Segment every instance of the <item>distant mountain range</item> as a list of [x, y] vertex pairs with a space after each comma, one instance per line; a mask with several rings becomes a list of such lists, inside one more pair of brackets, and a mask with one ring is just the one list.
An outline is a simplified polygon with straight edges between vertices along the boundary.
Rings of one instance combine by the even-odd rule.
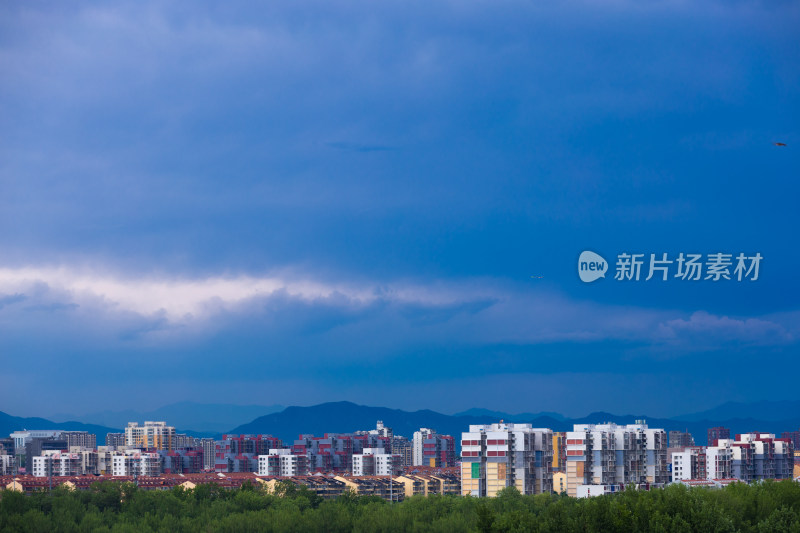
[[359, 405], [349, 402], [332, 402], [306, 407], [294, 407], [218, 404], [205, 404], [186, 402], [171, 404], [151, 412], [122, 411], [97, 413], [69, 421], [66, 414], [54, 421], [38, 418], [16, 417], [0, 412], [0, 435], [4, 436], [18, 429], [56, 429], [88, 431], [97, 434], [99, 444], [104, 443], [106, 432], [120, 432], [128, 421], [164, 420], [181, 432], [197, 436], [217, 437], [221, 434], [271, 434], [290, 443], [301, 434], [347, 433], [375, 428], [376, 421], [381, 420], [398, 435], [410, 437], [421, 427], [431, 428], [440, 433], [458, 436], [472, 424], [496, 423], [500, 421], [526, 423], [559, 431], [571, 431], [573, 424], [604, 423], [630, 424], [642, 418], [652, 427], [691, 432], [699, 446], [706, 444], [707, 429], [716, 426], [729, 427], [732, 434], [759, 431], [779, 434], [785, 431], [797, 431], [800, 427], [800, 401], [771, 401], [750, 404], [727, 403], [711, 410], [669, 418], [655, 418], [644, 415], [618, 415], [602, 412], [596, 412], [581, 418], [569, 418], [557, 413], [547, 412], [514, 414], [477, 408], [450, 415], [428, 410], [412, 411]]
[[724, 420], [736, 418], [748, 418], [775, 421], [795, 419], [800, 415], [800, 400], [793, 401], [764, 401], [752, 403], [728, 402], [712, 409], [691, 414], [684, 415], [674, 418], [688, 421], [711, 420]]
[[33, 417], [28, 418], [13, 416], [0, 411], [0, 436], [7, 438], [12, 432], [25, 429], [34, 430], [41, 430], [58, 429], [68, 431], [85, 431], [97, 435], [97, 445], [105, 445], [106, 434], [110, 432], [120, 432], [121, 428], [115, 428], [92, 424], [87, 424], [75, 421], [54, 422], [43, 418]]
[[185, 401], [167, 405], [152, 411], [137, 411], [133, 410], [117, 411], [102, 411], [78, 416], [70, 414], [57, 414], [50, 417], [57, 422], [72, 420], [124, 428], [128, 422], [137, 421], [141, 423], [146, 420], [166, 421], [180, 432], [185, 432], [202, 436], [221, 433], [234, 426], [246, 423], [260, 416], [280, 411], [285, 407], [280, 405], [263, 406], [253, 405], [211, 404]]
[[[582, 424], [611, 422], [619, 424], [631, 424], [643, 418], [652, 427], [691, 432], [698, 445], [706, 444], [707, 429], [716, 426], [729, 427], [733, 434], [754, 431], [777, 433], [797, 430], [800, 426], [800, 410], [794, 411], [792, 415], [780, 420], [774, 420], [769, 417], [703, 418], [692, 420], [655, 418], [644, 415], [618, 415], [602, 412], [596, 412], [581, 418], [569, 418], [554, 414], [523, 414], [519, 415], [475, 409], [454, 415], [447, 415], [428, 410], [411, 412], [386, 408], [362, 406], [347, 402], [333, 402], [307, 407], [288, 407], [283, 411], [263, 416], [233, 429], [227, 433], [271, 434], [289, 442], [302, 433], [321, 436], [325, 433], [350, 432], [375, 428], [376, 420], [382, 420], [385, 425], [392, 428], [395, 434], [409, 437], [421, 427], [433, 428], [440, 433], [458, 436], [472, 424], [496, 423], [502, 419], [508, 422], [530, 423], [535, 427], [546, 427], [558, 431], [572, 430], [573, 424]], [[790, 412], [791, 405], [784, 405], [779, 412]]]
[[543, 417], [549, 417], [558, 420], [565, 420], [566, 418], [559, 413], [551, 412], [527, 413], [513, 414], [479, 408], [474, 408], [454, 414], [453, 416], [462, 416], [493, 417], [499, 420], [503, 420], [507, 422], [512, 422], [530, 420]]

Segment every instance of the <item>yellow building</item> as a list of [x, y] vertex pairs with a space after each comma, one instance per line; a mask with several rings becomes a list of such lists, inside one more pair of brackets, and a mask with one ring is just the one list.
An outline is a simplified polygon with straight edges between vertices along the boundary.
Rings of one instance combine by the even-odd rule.
[[552, 468], [554, 472], [565, 472], [566, 454], [566, 432], [553, 432], [553, 453]]
[[556, 494], [567, 493], [567, 476], [566, 472], [557, 472], [553, 474], [553, 490]]

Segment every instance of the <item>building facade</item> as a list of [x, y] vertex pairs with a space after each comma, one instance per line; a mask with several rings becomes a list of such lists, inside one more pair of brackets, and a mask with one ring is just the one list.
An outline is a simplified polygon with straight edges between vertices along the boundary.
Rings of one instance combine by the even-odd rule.
[[167, 426], [165, 421], [145, 421], [141, 427], [137, 422], [129, 422], [125, 430], [125, 445], [129, 447], [147, 450], [163, 450], [172, 451], [174, 448], [175, 436], [175, 428], [171, 426]]
[[550, 429], [532, 428], [530, 424], [499, 423], [487, 425], [471, 425], [468, 432], [462, 433], [461, 471], [462, 485], [462, 494], [466, 495], [494, 497], [500, 490], [514, 485], [522, 494], [535, 494], [552, 491], [552, 475], [553, 435]]
[[669, 432], [668, 437], [669, 440], [668, 445], [669, 448], [682, 448], [695, 446], [694, 439], [690, 433], [686, 432], [676, 431], [674, 430]]
[[707, 429], [707, 446], [716, 446], [719, 439], [730, 439], [730, 429], [723, 427], [715, 427]]
[[68, 449], [75, 447], [92, 450], [96, 449], [97, 443], [96, 435], [83, 431], [66, 431], [62, 433], [62, 438], [67, 441], [67, 445]]
[[423, 452], [423, 446], [424, 442], [430, 435], [435, 434], [435, 430], [427, 428], [420, 428], [419, 431], [414, 432], [412, 441], [413, 451], [412, 461], [414, 466], [424, 465]]
[[263, 476], [274, 476], [278, 477], [293, 476], [304, 476], [309, 474], [308, 458], [304, 455], [293, 455], [289, 449], [273, 449], [266, 455], [258, 455], [258, 475]]
[[613, 492], [619, 487], [631, 484], [638, 486], [662, 486], [669, 482], [667, 452], [667, 433], [662, 429], [650, 429], [643, 421], [621, 427], [615, 424], [576, 424], [573, 431], [567, 433], [567, 494], [574, 497], [578, 495], [578, 488], [583, 485], [596, 485], [606, 487], [605, 492]]

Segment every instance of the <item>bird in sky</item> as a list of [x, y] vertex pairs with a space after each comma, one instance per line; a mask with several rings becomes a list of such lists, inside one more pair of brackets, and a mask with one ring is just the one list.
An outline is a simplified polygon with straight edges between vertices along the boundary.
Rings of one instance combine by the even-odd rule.
[[785, 143], [781, 142], [775, 142], [774, 145], [777, 146], [782, 147], [786, 147], [787, 145]]

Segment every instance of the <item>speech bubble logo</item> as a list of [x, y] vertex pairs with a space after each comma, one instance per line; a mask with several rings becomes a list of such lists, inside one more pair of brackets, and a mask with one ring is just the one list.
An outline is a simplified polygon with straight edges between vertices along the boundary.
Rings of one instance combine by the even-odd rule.
[[584, 251], [579, 255], [578, 266], [578, 273], [581, 281], [588, 283], [596, 280], [602, 277], [604, 278], [608, 268], [608, 264], [605, 259], [595, 252], [589, 251]]

